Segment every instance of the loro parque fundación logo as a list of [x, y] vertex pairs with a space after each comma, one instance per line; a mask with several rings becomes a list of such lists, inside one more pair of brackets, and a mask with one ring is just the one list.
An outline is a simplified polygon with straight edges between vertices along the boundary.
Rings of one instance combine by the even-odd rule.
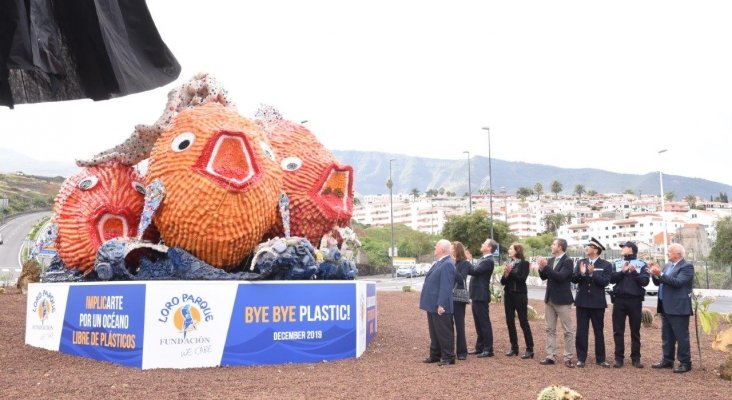
[[214, 316], [208, 302], [202, 297], [189, 294], [181, 294], [183, 295], [173, 297], [160, 309], [158, 321], [175, 329], [181, 336], [165, 338], [160, 339], [160, 345], [183, 344], [191, 344], [206, 343], [210, 342], [210, 338], [201, 336], [195, 334], [204, 323], [213, 320]]
[[45, 323], [56, 310], [56, 302], [53, 294], [45, 290], [41, 290], [36, 296], [33, 303], [32, 313], [35, 314], [40, 321], [40, 325], [36, 324], [32, 325], [34, 329], [49, 330], [53, 328], [49, 325], [45, 325]]

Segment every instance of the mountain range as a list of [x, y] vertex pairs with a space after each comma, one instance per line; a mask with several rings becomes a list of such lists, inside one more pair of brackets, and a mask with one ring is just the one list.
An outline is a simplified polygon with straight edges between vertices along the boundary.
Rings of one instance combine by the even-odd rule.
[[[408, 193], [415, 188], [422, 193], [429, 189], [443, 188], [461, 195], [468, 191], [467, 160], [450, 160], [416, 157], [392, 153], [339, 150], [332, 150], [333, 154], [341, 162], [352, 166], [355, 174], [354, 190], [361, 195], [389, 193], [386, 185], [389, 175], [390, 159], [396, 159], [392, 164], [393, 189], [395, 193]], [[636, 193], [659, 194], [659, 181], [657, 172], [640, 175], [615, 173], [597, 169], [572, 169], [532, 163], [508, 161], [492, 158], [491, 163], [494, 193], [501, 193], [503, 187], [510, 193], [515, 193], [519, 187], [533, 188], [536, 183], [542, 183], [545, 193], [550, 193], [551, 184], [555, 179], [561, 183], [565, 194], [573, 193], [576, 185], [581, 184], [588, 190], [594, 190], [600, 193], [621, 193], [628, 189]], [[26, 174], [52, 177], [59, 176], [67, 177], [80, 170], [74, 163], [41, 161], [11, 150], [0, 148], [0, 172], [9, 173], [21, 171]], [[690, 194], [706, 198], [718, 196], [722, 193], [732, 193], [732, 186], [703, 179], [663, 174], [664, 192], [674, 192], [676, 201]], [[488, 189], [488, 158], [474, 155], [471, 159], [471, 186], [473, 193]]]
[[[415, 157], [390, 153], [334, 150], [333, 153], [338, 160], [353, 167], [355, 176], [354, 190], [360, 194], [388, 194], [386, 183], [389, 177], [390, 159], [396, 159], [392, 163], [392, 179], [394, 183], [393, 189], [395, 193], [409, 193], [415, 188], [422, 193], [429, 189], [438, 189], [442, 187], [459, 195], [468, 192], [468, 175], [467, 160], [447, 160]], [[501, 193], [503, 186], [508, 193], [515, 194], [518, 188], [523, 187], [533, 188], [536, 183], [542, 183], [544, 193], [551, 193], [551, 183], [556, 180], [562, 183], [564, 195], [573, 193], [576, 185], [581, 184], [588, 190], [594, 190], [600, 193], [622, 193], [628, 189], [636, 193], [659, 194], [659, 176], [657, 172], [640, 175], [616, 173], [597, 169], [572, 169], [531, 163], [508, 161], [492, 158], [491, 163], [492, 188], [494, 193]], [[690, 194], [696, 195], [707, 199], [711, 196], [717, 197], [722, 193], [732, 193], [732, 186], [703, 179], [663, 174], [664, 192], [674, 192], [674, 200], [680, 200]], [[474, 155], [471, 159], [471, 189], [474, 194], [489, 187], [489, 158]]]

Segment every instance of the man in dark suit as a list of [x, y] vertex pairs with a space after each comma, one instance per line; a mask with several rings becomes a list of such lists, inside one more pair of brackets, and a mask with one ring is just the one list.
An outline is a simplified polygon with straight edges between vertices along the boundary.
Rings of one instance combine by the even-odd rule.
[[592, 323], [595, 344], [594, 348], [596, 364], [608, 369], [610, 365], [606, 360], [604, 337], [604, 316], [607, 305], [605, 289], [609, 283], [610, 275], [612, 271], [612, 264], [599, 256], [605, 248], [594, 236], [585, 247], [587, 257], [579, 261], [571, 282], [578, 284], [575, 301], [577, 329], [575, 341], [578, 361], [576, 365], [579, 369], [585, 366], [588, 350], [589, 323]]
[[547, 281], [545, 296], [545, 321], [547, 338], [546, 351], [548, 356], [539, 363], [543, 365], [555, 365], [556, 331], [556, 325], [558, 319], [561, 323], [564, 334], [564, 365], [569, 368], [575, 367], [572, 361], [574, 346], [574, 334], [572, 327], [571, 309], [573, 301], [571, 290], [571, 283], [574, 266], [573, 260], [566, 255], [567, 241], [563, 239], [558, 238], [553, 241], [551, 247], [552, 257], [547, 260], [543, 257], [537, 257], [540, 278]]
[[689, 320], [692, 313], [691, 295], [694, 272], [694, 266], [684, 260], [685, 250], [681, 244], [673, 244], [668, 247], [667, 254], [669, 262], [662, 271], [655, 263], [651, 267], [651, 273], [654, 283], [658, 285], [658, 313], [662, 315], [662, 345], [663, 357], [660, 362], [652, 365], [653, 368], [673, 368], [675, 350], [678, 344], [678, 350], [677, 354], [680, 365], [672, 371], [680, 374], [690, 371], [692, 367], [691, 362], [689, 330]]
[[474, 352], [479, 358], [494, 357], [492, 324], [490, 320], [489, 307], [491, 299], [490, 286], [490, 282], [494, 268], [493, 254], [499, 245], [493, 239], [486, 239], [481, 246], [481, 251], [483, 255], [477, 266], [472, 265], [468, 273], [471, 276], [469, 288], [473, 318], [477, 334], [477, 338]]
[[448, 240], [442, 239], [435, 246], [434, 255], [437, 260], [426, 274], [420, 297], [420, 309], [427, 311], [428, 326], [430, 338], [430, 354], [423, 362], [428, 363], [437, 363], [441, 365], [455, 364], [453, 320], [453, 303], [452, 290], [455, 279], [455, 266], [452, 261], [450, 255], [451, 244]]

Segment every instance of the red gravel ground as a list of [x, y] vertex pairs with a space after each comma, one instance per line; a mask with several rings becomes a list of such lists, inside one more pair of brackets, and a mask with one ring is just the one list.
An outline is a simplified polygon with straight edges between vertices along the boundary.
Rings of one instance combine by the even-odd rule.
[[[0, 296], [0, 399], [169, 399], [319, 398], [338, 399], [367, 398], [371, 399], [422, 398], [478, 399], [534, 399], [543, 387], [553, 384], [567, 385], [582, 394], [585, 399], [732, 399], [732, 382], [719, 379], [713, 371], [727, 356], [710, 348], [711, 337], [703, 337], [704, 371], [699, 367], [696, 339], [692, 339], [694, 370], [685, 374], [674, 374], [669, 370], [653, 370], [649, 365], [661, 358], [660, 327], [642, 328], [642, 355], [646, 368], [603, 369], [593, 364], [594, 355], [591, 347], [587, 367], [583, 369], [569, 369], [561, 365], [539, 366], [545, 344], [542, 320], [531, 322], [537, 352], [535, 360], [522, 360], [516, 357], [508, 358], [503, 355], [509, 346], [502, 305], [492, 305], [491, 310], [495, 340], [496, 358], [477, 359], [473, 356], [452, 366], [441, 367], [421, 362], [428, 352], [428, 337], [425, 313], [418, 309], [419, 292], [378, 292], [378, 335], [360, 358], [314, 364], [294, 364], [260, 367], [232, 367], [179, 370], [163, 369], [143, 371], [31, 347], [24, 345], [25, 297], [12, 289]], [[613, 347], [609, 309], [606, 315], [606, 350], [611, 356]], [[475, 343], [475, 334], [472, 318], [467, 315], [468, 344]], [[543, 315], [543, 303], [531, 299], [531, 304]]]

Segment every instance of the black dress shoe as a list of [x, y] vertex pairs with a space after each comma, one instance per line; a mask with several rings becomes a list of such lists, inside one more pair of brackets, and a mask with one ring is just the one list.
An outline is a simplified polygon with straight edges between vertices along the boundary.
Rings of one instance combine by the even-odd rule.
[[576, 363], [576, 367], [579, 368], [584, 368], [585, 366], [585, 362], [581, 361], [579, 361]]
[[529, 358], [533, 359], [534, 357], [534, 352], [532, 351], [526, 351], [521, 357], [521, 359], [529, 359]]
[[467, 359], [467, 355], [458, 355], [457, 358], [459, 360], [465, 360]]
[[553, 365], [556, 363], [554, 359], [548, 357], [539, 362], [542, 365]]
[[644, 365], [639, 361], [641, 360], [633, 360], [632, 362], [632, 366], [636, 368], [644, 368]]
[[455, 360], [453, 359], [449, 360], [441, 360], [438, 362], [438, 366], [453, 365], [455, 364]]
[[481, 350], [475, 350], [470, 352], [467, 354], [478, 355], [484, 352]]
[[613, 363], [613, 368], [622, 368], [624, 363], [623, 360], [615, 360], [614, 365]]
[[493, 352], [489, 352], [485, 351], [477, 355], [478, 358], [493, 357], [494, 357], [494, 353]]
[[692, 368], [690, 364], [682, 364], [678, 367], [673, 369], [673, 372], [676, 373], [684, 373], [690, 371], [691, 371]]
[[658, 369], [672, 369], [673, 367], [673, 362], [666, 361], [662, 360], [661, 362], [655, 363], [651, 365], [651, 368]]
[[605, 361], [601, 362], [597, 362], [596, 364], [604, 368], [610, 368], [611, 365]]
[[511, 350], [505, 354], [505, 356], [510, 357], [514, 356], [518, 356], [518, 350]]
[[566, 360], [565, 359], [564, 364], [567, 368], [574, 368], [574, 363], [570, 360]]
[[436, 363], [440, 361], [439, 359], [431, 358], [432, 357], [428, 357], [423, 360], [423, 363]]

